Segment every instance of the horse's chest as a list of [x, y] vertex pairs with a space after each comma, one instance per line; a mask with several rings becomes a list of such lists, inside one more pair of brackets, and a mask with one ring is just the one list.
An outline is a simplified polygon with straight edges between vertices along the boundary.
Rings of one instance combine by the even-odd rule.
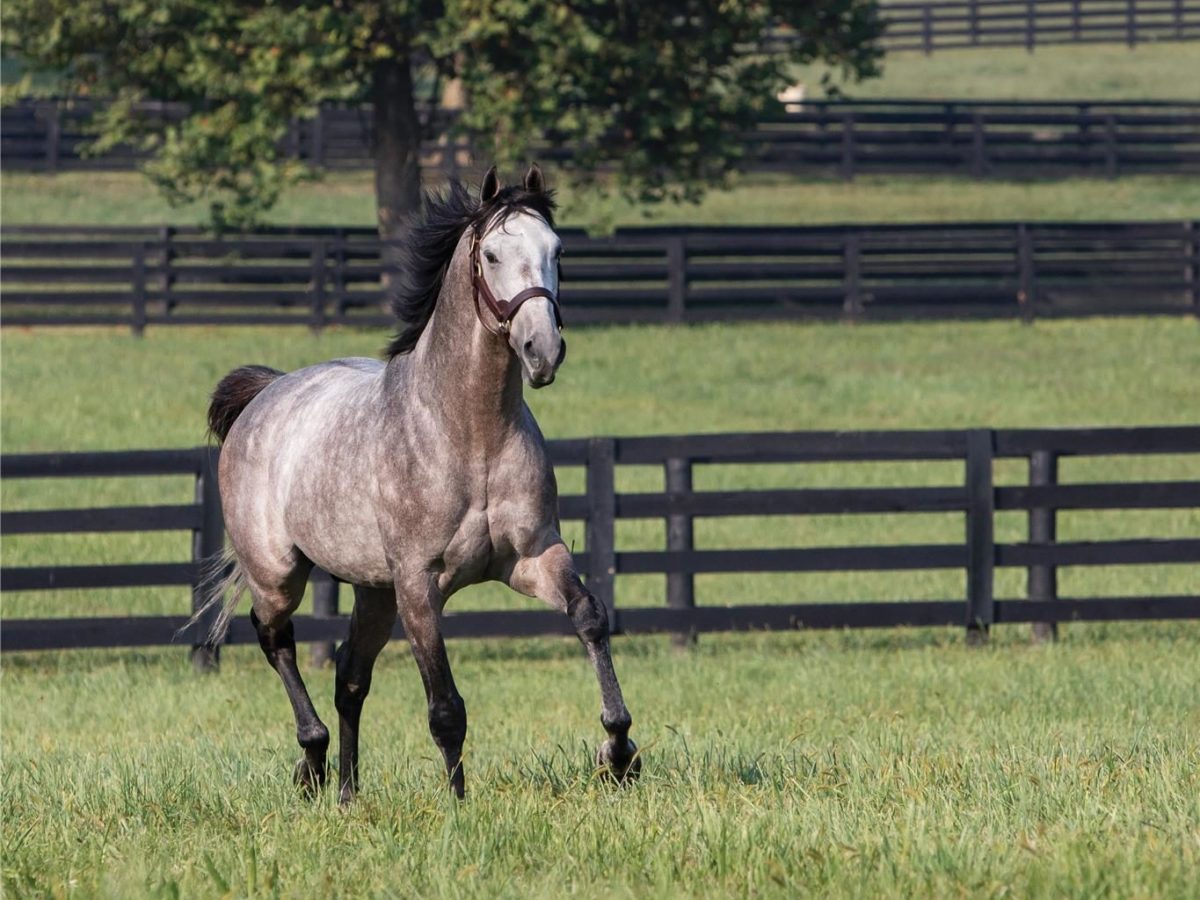
[[493, 555], [494, 548], [488, 514], [486, 508], [471, 507], [463, 514], [456, 529], [449, 539], [441, 556], [443, 590], [471, 583], [483, 576]]

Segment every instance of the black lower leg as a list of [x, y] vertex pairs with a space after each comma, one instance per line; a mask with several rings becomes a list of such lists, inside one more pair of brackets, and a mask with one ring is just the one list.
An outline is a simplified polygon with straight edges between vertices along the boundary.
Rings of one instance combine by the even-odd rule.
[[626, 707], [612, 662], [609, 641], [608, 617], [602, 605], [580, 585], [567, 602], [567, 611], [595, 669], [601, 695], [601, 723], [610, 737], [601, 747], [597, 755], [597, 761], [619, 780], [636, 776], [641, 770], [636, 745], [627, 737], [633, 721]]
[[429, 702], [429, 726], [432, 737], [443, 754], [452, 790], [458, 798], [463, 799], [465, 792], [465, 779], [462, 760], [462, 754], [467, 728], [467, 715], [464, 701], [451, 682], [449, 693], [444, 696], [431, 698]]
[[363, 665], [361, 659], [356, 656], [347, 642], [338, 649], [336, 656], [337, 679], [336, 683], [335, 704], [339, 714], [339, 743], [340, 799], [343, 803], [349, 802], [357, 792], [359, 784], [359, 754], [358, 750], [359, 728], [362, 709], [371, 684], [371, 665]]
[[256, 630], [261, 648], [269, 663], [279, 674], [294, 712], [297, 731], [297, 740], [305, 755], [297, 764], [294, 775], [296, 782], [307, 789], [314, 789], [324, 784], [327, 776], [327, 752], [329, 741], [329, 732], [316, 713], [298, 668], [293, 625], [290, 620], [280, 627], [264, 625], [252, 611], [251, 620]]

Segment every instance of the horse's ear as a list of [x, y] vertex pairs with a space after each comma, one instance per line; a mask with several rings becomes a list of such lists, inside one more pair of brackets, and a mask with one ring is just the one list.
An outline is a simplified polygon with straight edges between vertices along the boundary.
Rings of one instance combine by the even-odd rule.
[[486, 171], [480, 190], [480, 199], [481, 203], [486, 203], [494, 199], [498, 194], [500, 187], [495, 165], [494, 165]]
[[534, 193], [543, 193], [545, 190], [545, 179], [541, 169], [536, 162], [533, 162], [524, 177], [524, 188], [527, 192]]

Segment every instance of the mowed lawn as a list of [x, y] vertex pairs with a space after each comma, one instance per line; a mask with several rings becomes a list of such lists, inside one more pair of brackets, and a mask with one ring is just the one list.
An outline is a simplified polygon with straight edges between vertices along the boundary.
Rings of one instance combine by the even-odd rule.
[[[594, 678], [573, 640], [454, 642], [449, 650], [470, 714], [467, 802], [449, 801], [426, 728], [420, 682], [403, 646], [384, 652], [364, 717], [364, 794], [351, 810], [298, 798], [289, 781], [295, 750], [290, 712], [277, 678], [253, 647], [228, 648], [219, 676], [196, 678], [182, 648], [4, 656], [0, 856], [5, 896], [730, 896], [1003, 896], [1189, 896], [1200, 861], [1200, 627], [1195, 623], [1068, 625], [1057, 647], [1029, 647], [1024, 628], [998, 628], [989, 648], [968, 651], [957, 629], [705, 637], [694, 652], [676, 653], [664, 638], [619, 639], [614, 650], [647, 764], [641, 784], [615, 791], [595, 781], [589, 756], [601, 736]], [[1082, 320], [1075, 322], [869, 325], [799, 324], [569, 330], [570, 355], [556, 385], [528, 397], [548, 437], [753, 429], [1195, 424], [1200, 403], [1200, 324], [1189, 320]], [[385, 336], [362, 331], [155, 329], [142, 341], [113, 330], [0, 331], [4, 452], [191, 446], [200, 442], [206, 393], [225, 370], [251, 360], [289, 369], [333, 356], [374, 354]], [[960, 517], [923, 524], [872, 516], [733, 520], [698, 535], [703, 546], [918, 542], [931, 535], [961, 538]], [[960, 572], [928, 578], [730, 577], [697, 585], [701, 603], [962, 595]], [[723, 466], [702, 476], [706, 485], [954, 483], [961, 470], [904, 466], [792, 466], [746, 474]], [[187, 483], [106, 481], [3, 483], [4, 509], [189, 499]], [[186, 553], [186, 538], [140, 543], [87, 538], [5, 540], [4, 565], [163, 557]], [[4, 616], [181, 611], [188, 601], [182, 591], [6, 595]], [[1065, 592], [1195, 591], [1200, 566], [1064, 574]], [[1064, 516], [1064, 534], [1114, 536], [1149, 526], [1170, 535], [1200, 535], [1200, 515], [1190, 511]], [[1167, 458], [1132, 465], [1115, 459], [1067, 465], [1069, 477], [1198, 478], [1196, 460]], [[661, 581], [619, 585], [618, 602], [662, 603]], [[333, 724], [331, 671], [307, 674], [320, 713]], [[632, 523], [620, 546], [655, 546], [661, 523]], [[625, 488], [660, 483], [657, 471], [625, 472]], [[462, 602], [529, 604], [483, 590]], [[1006, 573], [1009, 594], [1024, 587], [1020, 573]], [[1021, 467], [1005, 466], [1000, 480], [1020, 481]], [[1022, 521], [1000, 524], [1020, 540]]]

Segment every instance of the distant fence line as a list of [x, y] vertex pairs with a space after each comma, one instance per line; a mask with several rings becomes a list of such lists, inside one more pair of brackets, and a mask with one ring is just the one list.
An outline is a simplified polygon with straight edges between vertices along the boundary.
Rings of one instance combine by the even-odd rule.
[[[1142, 537], [1100, 541], [1059, 541], [1056, 511], [1200, 508], [1200, 481], [1060, 483], [1059, 459], [1078, 456], [1200, 455], [1200, 426], [1122, 429], [811, 432], [577, 439], [549, 442], [555, 467], [584, 467], [586, 492], [560, 497], [560, 516], [585, 524], [585, 547], [574, 558], [590, 589], [604, 604], [617, 634], [667, 632], [683, 635], [714, 631], [959, 625], [976, 641], [997, 623], [1034, 622], [1048, 631], [1056, 621], [1200, 618], [1200, 595], [1061, 598], [1056, 584], [1061, 567], [1200, 564], [1200, 537]], [[216, 483], [217, 449], [61, 454], [5, 455], [0, 461], [6, 479], [184, 475], [195, 478], [195, 502], [186, 505], [9, 511], [0, 512], [0, 530], [7, 539], [15, 535], [102, 532], [191, 531], [192, 558], [171, 562], [5, 567], [0, 572], [2, 591], [160, 586], [192, 587], [194, 605], [201, 603], [200, 562], [220, 550], [225, 538]], [[694, 522], [707, 517], [851, 514], [916, 514], [962, 512], [964, 540], [946, 544], [697, 550], [693, 538]], [[964, 573], [963, 596], [947, 600], [759, 605], [695, 605], [694, 577], [700, 573], [909, 571], [958, 570]], [[962, 461], [963, 480], [939, 486], [851, 487], [716, 491], [694, 489], [693, 472], [707, 465], [901, 461]], [[168, 644], [188, 618], [181, 616], [9, 619], [3, 621], [3, 651]], [[451, 638], [572, 634], [567, 618], [541, 610], [445, 613], [444, 629]], [[313, 615], [297, 617], [297, 637], [307, 641], [330, 641], [344, 636], [348, 618], [339, 610], [337, 584], [318, 572]], [[625, 609], [615, 603], [614, 582], [627, 575], [666, 574], [665, 607]], [[666, 549], [628, 551], [617, 547], [617, 521], [632, 519], [663, 521]], [[663, 490], [633, 493], [618, 491], [616, 473], [620, 466], [660, 467]], [[997, 567], [1027, 571], [1027, 594], [1019, 599], [997, 599], [994, 590]], [[997, 542], [995, 515], [1009, 510], [1026, 515], [1027, 541]], [[1026, 459], [1028, 484], [995, 484], [994, 465], [1000, 459]], [[233, 644], [255, 641], [249, 622], [237, 620], [228, 637]], [[209, 624], [204, 620], [180, 642], [197, 642]], [[205, 666], [214, 660], [198, 645], [194, 657]]]
[[[579, 231], [564, 230], [564, 315], [569, 324], [825, 318], [868, 320], [1102, 315], [1200, 315], [1200, 226], [1190, 221], [1116, 223], [1034, 222], [788, 227], [621, 229], [610, 237], [592, 238]], [[386, 327], [393, 322], [384, 309], [379, 237], [369, 228], [278, 228], [218, 238], [196, 228], [117, 226], [4, 226], [0, 229], [2, 321], [7, 326], [122, 325], [139, 334], [149, 326], [193, 324], [298, 324], [318, 330], [330, 325]]]
[[889, 51], [918, 50], [926, 53], [955, 48], [1019, 46], [1031, 51], [1040, 45], [1091, 43], [1124, 43], [1131, 47], [1150, 42], [1200, 40], [1200, 3], [1195, 0], [940, 0], [933, 2], [889, 2], [880, 8], [887, 25], [881, 45]]
[[[1183, 101], [1037, 102], [992, 101], [822, 100], [789, 105], [788, 114], [767, 119], [744, 136], [743, 170], [854, 178], [862, 174], [899, 173], [1022, 178], [1085, 175], [1113, 178], [1136, 173], [1200, 173], [1200, 103]], [[145, 156], [124, 146], [95, 157], [82, 156], [87, 119], [95, 105], [90, 101], [26, 101], [0, 110], [0, 161], [5, 169], [43, 171], [133, 169]], [[372, 167], [370, 107], [325, 106], [313, 119], [295, 119], [280, 152], [318, 168], [338, 170]], [[426, 141], [422, 162], [427, 170], [449, 176], [472, 170], [476, 155], [467, 141], [442, 138]], [[169, 104], [143, 104], [143, 112], [151, 121], [180, 119], [186, 108]], [[570, 156], [570, 148], [539, 148], [538, 158], [562, 161]]]

